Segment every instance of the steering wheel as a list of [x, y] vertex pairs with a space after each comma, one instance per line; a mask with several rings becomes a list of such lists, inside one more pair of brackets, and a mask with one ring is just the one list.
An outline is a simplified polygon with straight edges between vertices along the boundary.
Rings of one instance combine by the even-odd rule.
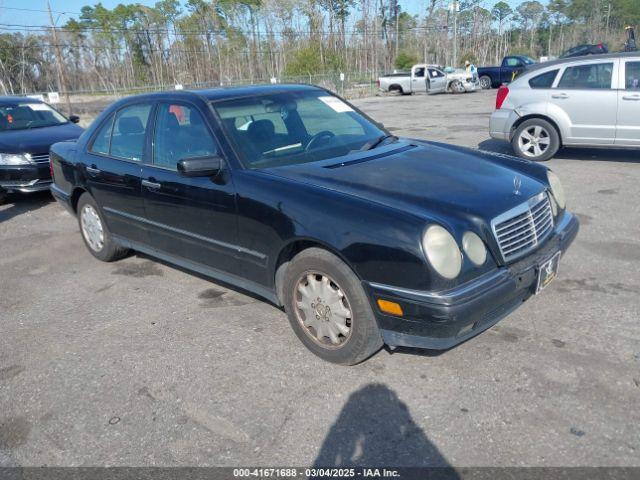
[[323, 138], [329, 139], [336, 136], [333, 132], [327, 130], [323, 130], [313, 135], [309, 140], [307, 144], [304, 149], [305, 152], [307, 152], [315, 147], [319, 140]]

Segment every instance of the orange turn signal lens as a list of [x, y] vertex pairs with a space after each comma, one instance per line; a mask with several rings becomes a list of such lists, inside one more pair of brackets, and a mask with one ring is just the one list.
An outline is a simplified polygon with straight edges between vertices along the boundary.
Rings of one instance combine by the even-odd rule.
[[403, 315], [403, 311], [401, 307], [398, 303], [386, 300], [378, 299], [377, 303], [379, 307], [382, 312], [394, 315], [401, 316]]

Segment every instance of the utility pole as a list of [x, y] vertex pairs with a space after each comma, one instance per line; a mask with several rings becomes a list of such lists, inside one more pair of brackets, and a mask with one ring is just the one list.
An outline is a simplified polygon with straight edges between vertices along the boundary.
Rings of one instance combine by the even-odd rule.
[[453, 68], [457, 68], [458, 64], [457, 59], [457, 13], [459, 8], [458, 4], [458, 0], [452, 0], [453, 25], [454, 32], [453, 33]]
[[72, 114], [70, 99], [64, 70], [62, 62], [62, 57], [56, 31], [55, 23], [54, 23], [49, 1], [47, 2], [48, 12], [50, 22], [52, 30], [52, 37], [54, 45], [54, 49], [56, 54], [57, 74], [58, 80], [58, 88], [60, 91], [64, 91], [66, 99], [67, 109], [67, 114], [70, 115]]

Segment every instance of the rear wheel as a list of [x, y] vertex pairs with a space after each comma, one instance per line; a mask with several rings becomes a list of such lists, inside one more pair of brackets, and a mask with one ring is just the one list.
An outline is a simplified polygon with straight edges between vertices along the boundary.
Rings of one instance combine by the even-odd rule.
[[113, 261], [122, 258], [128, 253], [127, 249], [122, 247], [115, 242], [107, 228], [101, 213], [95, 201], [89, 193], [83, 193], [78, 201], [77, 208], [77, 215], [81, 233], [83, 239], [85, 244], [92, 255], [100, 260], [107, 262]]
[[480, 85], [482, 89], [491, 89], [492, 85], [492, 82], [490, 77], [486, 76], [482, 76], [480, 79]]
[[354, 365], [364, 360], [380, 349], [383, 343], [370, 303], [358, 278], [347, 265], [334, 255], [320, 248], [311, 248], [301, 252], [292, 260], [285, 273], [283, 286], [285, 309], [294, 332], [306, 347], [319, 357], [329, 362], [346, 365]]
[[404, 91], [402, 87], [399, 85], [393, 85], [389, 87], [389, 92], [395, 92], [399, 94], [400, 95], [404, 95]]
[[517, 155], [523, 158], [534, 161], [545, 161], [550, 159], [556, 154], [560, 147], [560, 137], [555, 127], [547, 121], [542, 119], [535, 118], [526, 121], [519, 125], [512, 139], [512, 146]]
[[7, 191], [3, 189], [0, 189], [0, 205], [1, 205], [5, 202], [7, 195]]

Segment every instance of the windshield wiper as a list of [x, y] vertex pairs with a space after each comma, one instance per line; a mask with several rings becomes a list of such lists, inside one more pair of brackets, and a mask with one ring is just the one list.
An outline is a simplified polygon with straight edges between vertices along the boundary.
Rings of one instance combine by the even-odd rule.
[[394, 139], [395, 142], [399, 138], [394, 135], [382, 135], [375, 140], [371, 143], [368, 143], [363, 146], [361, 150], [364, 151], [370, 150], [375, 148], [380, 145], [384, 142], [389, 139]]

